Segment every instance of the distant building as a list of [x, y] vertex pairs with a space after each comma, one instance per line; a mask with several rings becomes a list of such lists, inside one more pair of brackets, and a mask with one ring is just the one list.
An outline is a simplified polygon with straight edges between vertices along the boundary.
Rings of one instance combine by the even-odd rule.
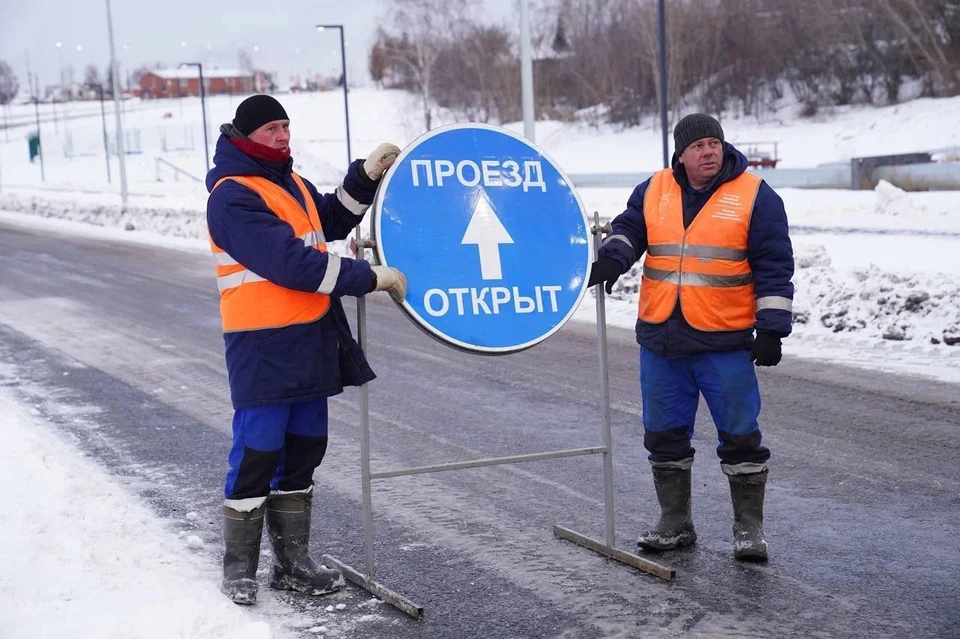
[[[194, 66], [184, 68], [155, 70], [144, 73], [139, 80], [140, 95], [143, 99], [200, 96], [198, 68]], [[203, 68], [204, 90], [207, 95], [222, 94], [238, 94], [253, 93], [257, 85], [256, 80], [258, 73], [240, 70], [224, 70]]]

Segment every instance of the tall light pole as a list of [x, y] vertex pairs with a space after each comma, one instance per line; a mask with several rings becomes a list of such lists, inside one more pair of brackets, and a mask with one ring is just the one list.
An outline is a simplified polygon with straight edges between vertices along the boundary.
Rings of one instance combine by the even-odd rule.
[[121, 186], [121, 194], [122, 204], [126, 206], [129, 198], [127, 187], [124, 144], [120, 100], [120, 86], [118, 69], [116, 60], [110, 0], [106, 0], [107, 20], [110, 54], [110, 70], [112, 81], [116, 123], [116, 142], [119, 164], [119, 170]]
[[[367, 576], [371, 581], [374, 577], [373, 536], [373, 524], [371, 483], [369, 421], [369, 386], [365, 383], [359, 387], [360, 403], [361, 493], [363, 510], [364, 546], [364, 563]], [[350, 133], [348, 96], [348, 82], [346, 66], [344, 31], [343, 25], [316, 25], [317, 32], [321, 32], [327, 29], [338, 29], [340, 36], [343, 90], [346, 134], [347, 168], [352, 160]], [[357, 338], [362, 349], [367, 349], [366, 322], [366, 308], [365, 301], [362, 296], [357, 301], [356, 307], [357, 315]], [[361, 259], [365, 256], [361, 227], [356, 225], [354, 241], [357, 246], [357, 257]]]
[[109, 153], [109, 149], [107, 128], [104, 103], [103, 86], [100, 84], [88, 84], [87, 87], [94, 89], [97, 91], [100, 103], [103, 129], [103, 140], [105, 152], [108, 184], [112, 183]]
[[348, 85], [345, 53], [344, 30], [343, 25], [317, 25], [316, 30], [320, 33], [326, 29], [338, 29], [340, 38], [342, 70], [342, 80], [344, 101], [346, 133], [347, 163], [348, 167], [352, 160], [352, 156], [350, 136], [349, 110], [348, 101]]
[[668, 139], [667, 108], [667, 88], [666, 43], [665, 12], [664, 0], [658, 0], [658, 29], [659, 35], [660, 103], [662, 138], [663, 168], [669, 168]]
[[202, 70], [202, 64], [198, 62], [180, 63], [180, 68], [195, 66], [198, 68], [199, 76], [199, 86], [202, 110], [204, 139], [205, 157], [206, 169], [209, 174], [210, 169], [208, 143], [207, 120], [205, 108], [205, 91]]
[[529, 21], [529, 0], [520, 0], [521, 62], [521, 79], [522, 109], [524, 124], [524, 135], [531, 142], [535, 142], [533, 79], [532, 57]]

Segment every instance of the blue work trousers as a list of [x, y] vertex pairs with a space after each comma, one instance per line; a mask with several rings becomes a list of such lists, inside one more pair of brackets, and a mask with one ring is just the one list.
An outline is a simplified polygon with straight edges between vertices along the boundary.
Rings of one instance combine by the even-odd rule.
[[717, 452], [723, 466], [747, 463], [764, 464], [769, 458], [769, 450], [763, 446], [758, 421], [761, 405], [758, 382], [749, 351], [741, 350], [702, 353], [675, 359], [665, 358], [646, 348], [640, 347], [640, 381], [645, 447], [652, 462], [677, 461], [693, 457], [696, 451], [691, 445], [700, 394], [704, 397], [718, 431]]
[[313, 473], [322, 461], [327, 447], [328, 435], [327, 398], [315, 401], [254, 407], [236, 410], [233, 421], [233, 444], [228, 458], [229, 466], [225, 483], [225, 499], [234, 500], [268, 496], [272, 490], [291, 491], [305, 490], [313, 485]]

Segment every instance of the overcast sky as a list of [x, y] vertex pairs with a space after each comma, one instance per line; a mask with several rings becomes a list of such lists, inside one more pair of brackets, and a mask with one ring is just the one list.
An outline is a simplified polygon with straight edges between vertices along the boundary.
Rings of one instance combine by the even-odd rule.
[[[366, 59], [376, 26], [384, 21], [391, 3], [380, 0], [232, 0], [228, 2], [200, 0], [111, 0], [115, 41], [122, 74], [145, 64], [161, 63], [170, 67], [185, 61], [198, 61], [211, 68], [238, 68], [238, 50], [245, 50], [258, 68], [276, 72], [279, 84], [288, 84], [291, 73], [338, 73], [340, 67], [339, 38], [336, 30], [319, 33], [314, 29], [319, 22], [345, 25], [349, 76], [356, 79], [367, 78]], [[105, 0], [0, 0], [0, 58], [12, 67], [20, 79], [21, 95], [26, 92], [27, 64], [43, 86], [58, 84], [59, 69], [73, 67], [75, 80], [81, 81], [84, 67], [93, 63], [103, 70], [110, 61]], [[517, 0], [482, 0], [490, 17], [505, 20], [514, 14]]]

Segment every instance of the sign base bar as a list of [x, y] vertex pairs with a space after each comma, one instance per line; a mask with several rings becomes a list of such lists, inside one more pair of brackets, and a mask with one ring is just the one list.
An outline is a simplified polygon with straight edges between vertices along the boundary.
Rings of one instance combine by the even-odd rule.
[[607, 545], [599, 541], [558, 525], [553, 525], [553, 531], [555, 536], [569, 541], [610, 558], [638, 569], [668, 581], [675, 580], [676, 570], [657, 563]]
[[415, 619], [421, 619], [423, 614], [423, 607], [398, 593], [365, 576], [355, 569], [332, 556], [326, 554], [322, 556], [324, 561], [334, 565], [341, 571], [345, 578]]
[[588, 448], [570, 449], [497, 458], [488, 458], [459, 462], [455, 462], [425, 466], [374, 472], [369, 475], [373, 479], [378, 479], [436, 472], [441, 471], [481, 467], [512, 463], [546, 460], [582, 455], [605, 453], [606, 449], [602, 447], [586, 447]]

